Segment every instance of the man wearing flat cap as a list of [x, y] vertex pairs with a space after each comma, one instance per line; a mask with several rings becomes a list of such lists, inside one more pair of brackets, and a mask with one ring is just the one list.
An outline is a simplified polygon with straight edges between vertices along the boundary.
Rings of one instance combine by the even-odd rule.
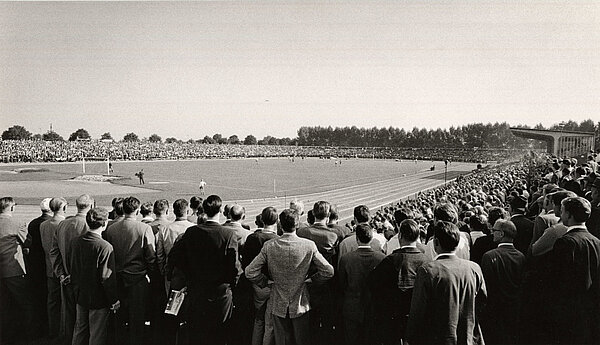
[[527, 199], [521, 195], [512, 195], [509, 199], [509, 211], [511, 215], [511, 221], [515, 224], [517, 231], [514, 241], [514, 247], [525, 255], [533, 237], [533, 232], [534, 222], [529, 219], [525, 216], [525, 212], [527, 204]]

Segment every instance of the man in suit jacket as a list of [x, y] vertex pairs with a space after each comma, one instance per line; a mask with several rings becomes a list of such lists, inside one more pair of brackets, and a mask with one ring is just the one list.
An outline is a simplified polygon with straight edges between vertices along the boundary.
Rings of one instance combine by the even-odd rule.
[[33, 305], [31, 299], [31, 289], [30, 282], [26, 276], [27, 272], [24, 259], [24, 252], [32, 240], [27, 232], [26, 224], [18, 222], [12, 218], [14, 210], [15, 203], [12, 197], [1, 197], [0, 202], [0, 320], [0, 328], [2, 332], [0, 342], [7, 343], [12, 340], [28, 338], [33, 326], [32, 322], [34, 316]]
[[108, 217], [108, 211], [101, 208], [94, 208], [87, 212], [86, 219], [89, 230], [73, 240], [70, 266], [71, 280], [75, 293], [77, 305], [76, 323], [73, 338], [73, 345], [95, 344], [102, 345], [107, 343], [108, 325], [108, 319], [111, 310], [116, 310], [120, 305], [117, 295], [115, 264], [112, 246], [100, 236], [106, 228]]
[[74, 239], [89, 229], [85, 219], [87, 213], [92, 207], [94, 203], [94, 199], [87, 194], [83, 194], [76, 199], [77, 214], [60, 222], [54, 236], [50, 253], [55, 276], [58, 277], [61, 284], [61, 333], [64, 337], [67, 344], [72, 343], [73, 332], [76, 316], [76, 301], [70, 277], [70, 269], [69, 267], [71, 251], [71, 244]]
[[485, 313], [482, 317], [482, 326], [486, 344], [515, 344], [517, 340], [518, 313], [520, 309], [520, 291], [525, 261], [525, 255], [516, 249], [512, 243], [517, 231], [515, 225], [510, 221], [500, 219], [495, 222], [493, 229], [494, 241], [498, 243], [498, 248], [489, 251], [483, 255], [481, 267], [487, 287], [488, 299]]
[[515, 248], [525, 254], [526, 254], [533, 238], [533, 231], [534, 223], [525, 216], [525, 211], [527, 202], [526, 198], [520, 195], [516, 196], [512, 195], [509, 201], [509, 211], [511, 215], [510, 219], [515, 225], [517, 229], [517, 233], [514, 242]]
[[123, 209], [124, 217], [121, 221], [111, 224], [104, 233], [105, 239], [113, 246], [117, 276], [117, 287], [120, 300], [124, 302], [124, 307], [117, 315], [119, 333], [127, 321], [129, 325], [129, 335], [130, 345], [142, 344], [144, 340], [144, 330], [145, 314], [149, 289], [149, 274], [156, 270], [155, 263], [155, 238], [150, 226], [135, 219], [139, 213], [140, 201], [134, 197], [128, 197], [123, 200]]
[[[298, 215], [295, 211], [287, 209], [280, 214], [280, 222], [284, 232], [281, 237], [265, 243], [260, 253], [245, 270], [248, 279], [259, 286], [264, 287], [268, 285], [269, 279], [264, 271], [266, 267], [273, 283], [270, 298], [272, 303], [276, 344], [296, 344], [300, 345], [310, 343], [310, 329], [308, 317], [308, 312], [311, 308], [310, 299], [306, 283], [322, 283], [333, 277], [334, 271], [332, 267], [318, 250], [314, 242], [297, 236], [296, 231], [299, 221]], [[309, 276], [309, 270], [314, 273]]]
[[247, 229], [243, 227], [241, 223], [245, 217], [245, 209], [241, 206], [236, 204], [231, 207], [229, 211], [230, 221], [223, 225], [234, 230], [238, 238], [238, 245], [240, 248], [244, 246], [247, 238], [252, 232]]
[[227, 338], [228, 326], [233, 309], [232, 288], [237, 282], [241, 273], [241, 269], [239, 261], [237, 236], [234, 231], [221, 225], [219, 221], [222, 207], [222, 199], [214, 194], [203, 200], [203, 208], [207, 216], [206, 222], [187, 229], [179, 240], [175, 242], [167, 261], [167, 278], [171, 275], [175, 268], [180, 269], [186, 277], [189, 307], [188, 323], [191, 343], [198, 344], [226, 344]]
[[342, 314], [344, 321], [344, 325], [346, 345], [367, 343], [371, 341], [373, 316], [370, 312], [372, 308], [372, 300], [370, 297], [370, 292], [367, 288], [367, 279], [372, 270], [386, 257], [382, 252], [376, 252], [370, 247], [369, 243], [373, 238], [373, 229], [368, 225], [364, 224], [356, 227], [355, 233], [358, 244], [358, 249], [343, 256], [340, 261], [338, 270], [339, 276], [339, 282], [343, 296], [342, 307]]
[[547, 332], [551, 337], [544, 342], [562, 344], [566, 343], [587, 344], [596, 343], [600, 337], [600, 322], [597, 317], [600, 313], [600, 240], [588, 232], [585, 226], [591, 212], [591, 205], [586, 199], [579, 197], [563, 199], [561, 209], [561, 220], [567, 227], [567, 233], [556, 241], [548, 261], [545, 291], [547, 311]]
[[419, 225], [413, 219], [405, 219], [399, 225], [400, 246], [389, 255], [374, 269], [369, 278], [371, 291], [373, 296], [377, 295], [383, 297], [374, 300], [374, 309], [376, 329], [376, 335], [382, 340], [377, 343], [390, 344], [396, 344], [403, 339], [410, 308], [414, 285], [418, 268], [429, 261], [425, 254], [416, 247], [420, 233]]
[[[269, 299], [271, 291], [271, 286], [261, 287], [254, 283], [252, 284], [253, 296], [253, 302], [255, 310], [254, 326], [252, 336], [252, 345], [270, 345], [274, 344], [274, 336], [272, 310], [272, 304]], [[252, 234], [248, 236], [246, 243], [242, 250], [242, 265], [244, 269], [249, 265], [260, 252], [265, 243], [273, 239], [278, 238], [277, 231], [277, 218], [278, 220], [277, 210], [273, 207], [268, 207], [263, 209], [259, 217], [263, 227], [258, 229]]]
[[60, 324], [61, 284], [59, 278], [54, 274], [53, 265], [50, 254], [52, 247], [52, 241], [57, 231], [59, 224], [64, 220], [67, 206], [67, 201], [63, 198], [51, 198], [49, 205], [54, 217], [43, 222], [40, 226], [40, 235], [43, 249], [45, 253], [47, 285], [47, 303], [48, 327], [50, 339], [58, 336]]
[[45, 332], [47, 327], [46, 308], [46, 286], [45, 263], [44, 252], [42, 246], [40, 234], [40, 227], [41, 223], [51, 218], [52, 214], [49, 205], [51, 198], [46, 198], [41, 201], [40, 206], [42, 214], [38, 217], [32, 220], [28, 225], [28, 233], [31, 237], [32, 241], [27, 255], [25, 255], [25, 261], [27, 270], [27, 274], [32, 285], [36, 287], [33, 291], [33, 295], [29, 297], [34, 304], [35, 325], [32, 331], [37, 338]]
[[440, 254], [431, 262], [425, 264], [418, 268], [406, 333], [406, 340], [411, 344], [480, 344], [484, 343], [478, 320], [477, 310], [486, 297], [486, 291], [484, 279], [479, 265], [467, 260], [458, 258], [455, 253], [460, 239], [459, 229], [454, 224], [444, 221], [438, 221], [434, 226], [434, 239], [435, 251]]
[[[340, 257], [348, 253], [356, 250], [358, 246], [355, 236], [355, 234], [351, 234], [344, 239], [339, 245], [338, 256], [338, 264]], [[353, 212], [356, 225], [364, 224], [368, 224], [370, 220], [370, 212], [369, 208], [365, 205], [359, 205], [354, 208]], [[385, 243], [380, 242], [379, 240], [375, 238], [370, 242], [370, 246], [376, 251], [380, 251], [383, 252], [383, 247]]]

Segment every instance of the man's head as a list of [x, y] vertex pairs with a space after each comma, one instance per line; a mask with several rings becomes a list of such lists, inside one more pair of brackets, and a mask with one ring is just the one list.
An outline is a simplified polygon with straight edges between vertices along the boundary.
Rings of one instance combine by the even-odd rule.
[[61, 212], [66, 212], [67, 203], [66, 199], [62, 198], [63, 197], [59, 197], [57, 198], [52, 198], [50, 201], [49, 206], [52, 212], [57, 213], [63, 211]]
[[89, 195], [87, 194], [83, 194], [76, 199], [76, 204], [78, 211], [86, 211], [93, 207], [94, 203], [94, 199]]
[[314, 204], [313, 209], [313, 214], [315, 218], [315, 221], [322, 221], [328, 218], [331, 206], [329, 202], [325, 201], [319, 201]]
[[99, 207], [93, 208], [88, 211], [86, 215], [86, 222], [90, 230], [96, 230], [100, 229], [104, 230], [106, 228], [108, 217], [108, 212], [106, 209]]
[[304, 205], [302, 201], [296, 200], [292, 200], [290, 203], [290, 209], [294, 210], [299, 214], [297, 215], [302, 216], [304, 213]]
[[295, 210], [289, 209], [285, 209], [280, 215], [279, 217], [281, 226], [284, 232], [290, 233], [295, 231], [299, 223], [299, 218], [298, 214]]
[[512, 243], [516, 235], [517, 231], [516, 227], [512, 221], [503, 219], [498, 219], [495, 223], [492, 231], [493, 237], [493, 241], [496, 243], [503, 242], [507, 242]]
[[369, 222], [370, 218], [370, 213], [369, 208], [365, 205], [360, 205], [355, 207], [353, 213], [354, 215], [354, 219], [358, 224], [365, 223]]
[[276, 224], [277, 222], [277, 210], [273, 207], [267, 207], [262, 210], [261, 215], [261, 220], [265, 227], [266, 226], [271, 226]]
[[126, 215], [137, 215], [138, 211], [139, 211], [140, 203], [139, 199], [136, 198], [132, 196], [128, 197], [123, 200], [123, 213]]
[[407, 208], [400, 208], [394, 212], [394, 220], [397, 226], [399, 226], [404, 220], [409, 219], [414, 219], [414, 213], [411, 209]]
[[399, 225], [399, 231], [400, 241], [404, 243], [412, 243], [416, 242], [419, 237], [420, 233], [420, 229], [418, 223], [412, 219], [404, 219]]
[[185, 199], [177, 199], [173, 204], [173, 211], [176, 217], [179, 218], [187, 216], [187, 212], [188, 208], [189, 205], [187, 200]]
[[591, 205], [589, 201], [581, 197], [571, 197], [563, 200], [561, 204], [561, 219], [564, 225], [569, 226], [581, 224], [585, 223], [589, 218], [591, 214]]
[[49, 204], [52, 198], [44, 198], [41, 202], [40, 204], [40, 208], [42, 212], [42, 213], [47, 214], [51, 213], [51, 210]]
[[335, 223], [338, 221], [339, 217], [337, 210], [337, 207], [336, 207], [332, 205], [330, 209], [329, 218], [329, 223]]
[[449, 222], [455, 224], [458, 222], [458, 214], [456, 208], [450, 203], [437, 203], [434, 208], [434, 221], [444, 221]]
[[123, 204], [124, 198], [119, 197], [115, 199], [114, 200], [113, 207], [115, 215], [118, 216], [123, 216], [124, 212], [123, 211]]
[[502, 208], [498, 207], [494, 207], [489, 210], [488, 215], [488, 225], [493, 226], [498, 219], [508, 219], [509, 215], [507, 211]]
[[227, 218], [225, 219], [230, 219], [230, 212], [231, 206], [228, 204], [226, 204], [223, 209], [223, 215]]
[[152, 203], [148, 202], [144, 202], [140, 207], [140, 215], [141, 213], [142, 217], [146, 217], [152, 213], [153, 211], [153, 207]]
[[458, 245], [460, 240], [460, 236], [459, 231], [455, 224], [447, 221], [437, 221], [434, 226], [434, 248], [436, 252], [440, 254], [445, 253], [454, 252]]
[[370, 225], [366, 224], [358, 224], [355, 230], [356, 238], [356, 239], [359, 244], [366, 245], [370, 243], [373, 237], [373, 231]]
[[206, 215], [210, 218], [217, 216], [221, 211], [222, 203], [222, 201], [220, 197], [216, 195], [210, 195], [210, 196], [206, 198], [203, 202], [203, 208]]
[[231, 221], [238, 222], [244, 219], [245, 213], [245, 208], [241, 206], [236, 204], [231, 207], [229, 214], [230, 214]]
[[192, 211], [196, 212], [201, 205], [203, 200], [202, 198], [197, 196], [194, 196], [190, 198], [190, 202], [189, 204], [191, 210], [192, 208]]
[[169, 201], [165, 199], [158, 199], [160, 200], [156, 200], [153, 207], [153, 211], [156, 216], [162, 216], [168, 214], [169, 206]]
[[509, 197], [509, 211], [513, 214], [524, 214], [526, 209], [527, 201], [527, 199], [521, 195], [513, 195]]
[[14, 210], [15, 203], [13, 198], [11, 197], [4, 197], [0, 198], [0, 213], [12, 213]]
[[563, 190], [553, 193], [549, 194], [549, 197], [553, 206], [554, 214], [558, 217], [560, 217], [561, 213], [561, 206], [562, 200], [563, 200], [570, 197], [576, 197], [577, 195], [576, 193], [569, 191]]
[[474, 215], [470, 217], [469, 218], [469, 225], [471, 229], [471, 231], [478, 231], [486, 233], [488, 232], [487, 224], [488, 218], [484, 215]]

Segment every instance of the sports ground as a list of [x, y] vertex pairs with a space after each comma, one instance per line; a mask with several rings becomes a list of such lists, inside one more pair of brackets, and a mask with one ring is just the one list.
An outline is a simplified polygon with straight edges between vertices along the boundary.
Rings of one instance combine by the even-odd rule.
[[[143, 202], [164, 198], [172, 202], [179, 198], [188, 199], [199, 192], [198, 185], [201, 178], [207, 182], [206, 195], [217, 194], [227, 203], [238, 203], [245, 207], [249, 223], [264, 207], [273, 206], [282, 210], [293, 199], [301, 200], [309, 207], [317, 200], [327, 200], [338, 207], [341, 222], [348, 221], [352, 216], [352, 207], [363, 204], [375, 209], [444, 183], [444, 162], [352, 159], [338, 161], [313, 158], [291, 160], [287, 158], [273, 159], [243, 159], [168, 161], [139, 161], [113, 162], [113, 175], [122, 178], [112, 182], [81, 181], [73, 178], [84, 175], [99, 175], [107, 174], [107, 162], [85, 162], [85, 174], [81, 163], [9, 164], [0, 166], [0, 196], [14, 196], [18, 204], [14, 217], [28, 221], [39, 215], [39, 202], [43, 197], [64, 196], [73, 205], [75, 197], [86, 192], [94, 197], [98, 205], [109, 206], [113, 197], [134, 195]], [[476, 164], [455, 162], [448, 165], [447, 180], [475, 170]], [[140, 185], [134, 174], [144, 168], [145, 185]], [[70, 207], [69, 213], [73, 214], [76, 208]], [[434, 164], [437, 169], [429, 171]]]

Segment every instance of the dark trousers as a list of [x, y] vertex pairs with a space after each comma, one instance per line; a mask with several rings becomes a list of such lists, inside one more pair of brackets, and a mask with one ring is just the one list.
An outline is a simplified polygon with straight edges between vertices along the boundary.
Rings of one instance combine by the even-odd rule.
[[78, 304], [76, 307], [77, 313], [72, 345], [103, 345], [107, 344], [108, 327], [108, 323], [110, 312], [109, 308], [97, 309], [89, 309]]
[[140, 345], [144, 344], [144, 334], [146, 303], [149, 290], [149, 285], [145, 277], [132, 285], [126, 287], [122, 287], [120, 294], [121, 307], [117, 314], [117, 322], [118, 326], [117, 335], [117, 340], [124, 338], [125, 334], [124, 324], [128, 322], [129, 345]]
[[289, 316], [285, 318], [273, 315], [275, 342], [278, 345], [293, 345], [291, 344], [301, 345], [310, 344], [310, 325], [308, 312], [297, 318], [290, 318]]
[[189, 314], [189, 344], [196, 344], [219, 345], [227, 343], [227, 334], [233, 309], [233, 303], [232, 292], [230, 288], [226, 288], [217, 294], [213, 293], [208, 294], [199, 292], [191, 291], [188, 296], [190, 297]]
[[64, 343], [68, 345], [72, 343], [73, 333], [75, 324], [76, 316], [76, 300], [74, 291], [72, 283], [67, 285], [62, 285], [61, 288], [61, 335], [64, 339]]
[[0, 279], [0, 316], [1, 320], [0, 329], [1, 334], [0, 343], [4, 343], [13, 340], [17, 337], [21, 339], [28, 339], [32, 338], [32, 332], [34, 316], [34, 306], [31, 299], [31, 287], [30, 282], [26, 276], [19, 276]]
[[61, 287], [59, 279], [54, 277], [47, 277], [47, 303], [48, 327], [49, 335], [51, 338], [58, 337], [60, 328], [61, 306]]

